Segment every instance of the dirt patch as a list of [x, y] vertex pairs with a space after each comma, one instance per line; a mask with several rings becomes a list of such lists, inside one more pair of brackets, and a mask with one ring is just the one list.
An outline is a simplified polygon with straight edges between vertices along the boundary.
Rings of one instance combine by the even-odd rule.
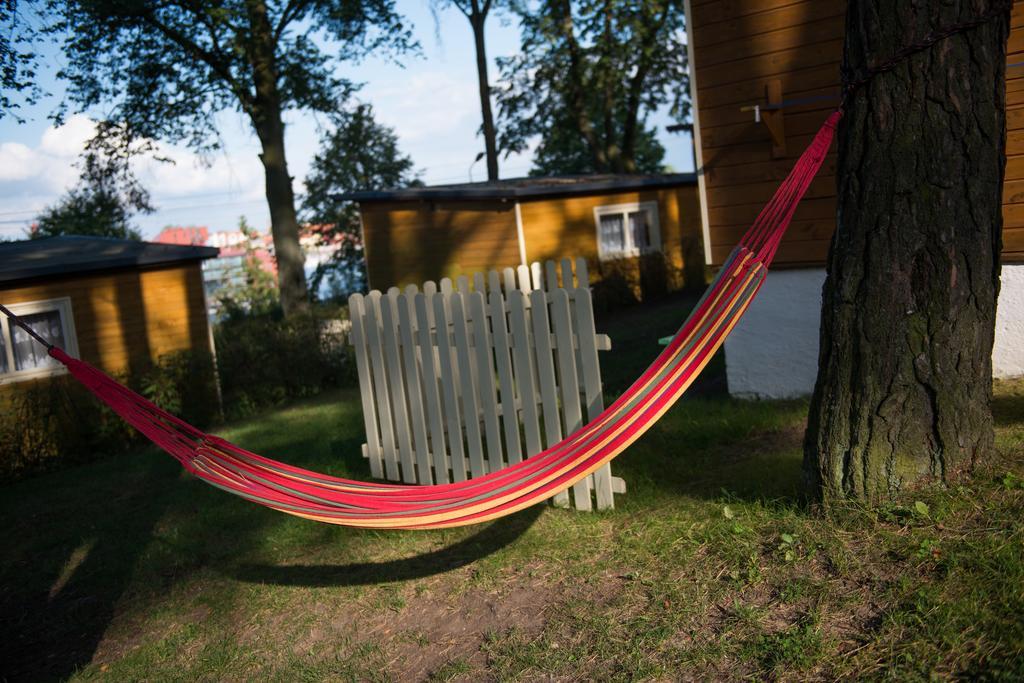
[[393, 613], [368, 637], [387, 636], [391, 633], [405, 633], [408, 637], [401, 640], [390, 654], [387, 667], [397, 680], [422, 680], [448, 663], [461, 660], [476, 667], [486, 664], [479, 648], [487, 637], [498, 637], [514, 629], [518, 634], [529, 637], [541, 631], [546, 621], [546, 613], [552, 604], [560, 600], [562, 593], [558, 586], [529, 583], [491, 591], [469, 590], [452, 600], [452, 596], [438, 596], [414, 601], [399, 613]]
[[391, 679], [404, 681], [422, 681], [445, 667], [473, 671], [464, 675], [476, 680], [487, 663], [481, 647], [487, 638], [499, 638], [513, 630], [520, 637], [530, 637], [542, 631], [552, 607], [561, 603], [572, 588], [550, 581], [550, 577], [531, 574], [526, 568], [518, 568], [496, 582], [488, 581], [486, 587], [466, 586], [472, 579], [469, 572], [460, 572], [433, 580], [415, 582], [366, 594], [355, 604], [328, 599], [315, 606], [305, 636], [295, 641], [292, 647], [296, 653], [311, 653], [370, 646], [379, 648], [378, 662]]

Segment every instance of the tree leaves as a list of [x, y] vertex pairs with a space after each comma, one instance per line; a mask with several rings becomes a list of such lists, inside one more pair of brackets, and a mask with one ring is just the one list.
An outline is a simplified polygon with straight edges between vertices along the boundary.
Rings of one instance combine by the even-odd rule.
[[647, 122], [647, 116], [667, 104], [676, 120], [684, 123], [689, 117], [688, 80], [682, 1], [676, 0], [633, 1], [629, 0], [546, 0], [535, 7], [517, 4], [522, 34], [520, 54], [498, 60], [503, 82], [496, 92], [500, 115], [500, 145], [506, 155], [525, 150], [531, 138], [541, 136], [535, 163], [535, 174], [602, 172], [658, 172], [665, 153]]

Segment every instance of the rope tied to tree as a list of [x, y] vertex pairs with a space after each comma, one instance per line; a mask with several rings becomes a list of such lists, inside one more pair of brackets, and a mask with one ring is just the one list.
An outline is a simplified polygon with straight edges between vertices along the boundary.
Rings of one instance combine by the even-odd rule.
[[913, 56], [928, 49], [941, 41], [987, 24], [996, 18], [1012, 10], [1013, 0], [1000, 0], [985, 12], [972, 19], [951, 24], [930, 32], [919, 41], [909, 44], [897, 51], [886, 60], [866, 69], [858, 75], [845, 72], [842, 76], [842, 92], [839, 109], [843, 110], [856, 91], [880, 74], [892, 71], [896, 66]]

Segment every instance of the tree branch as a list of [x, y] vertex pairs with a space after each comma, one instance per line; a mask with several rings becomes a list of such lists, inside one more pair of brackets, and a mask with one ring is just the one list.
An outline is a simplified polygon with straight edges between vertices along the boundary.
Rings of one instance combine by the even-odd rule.
[[207, 50], [176, 29], [162, 22], [153, 15], [152, 11], [146, 11], [138, 16], [180, 47], [187, 53], [207, 64], [221, 80], [223, 80], [239, 100], [244, 109], [248, 109], [252, 103], [252, 97], [245, 87], [234, 78], [229, 69], [223, 62], [221, 56]]
[[568, 105], [571, 113], [576, 120], [579, 131], [588, 145], [593, 155], [597, 172], [607, 170], [607, 157], [597, 140], [593, 130], [593, 125], [585, 110], [581, 66], [582, 59], [580, 47], [575, 37], [570, 4], [569, 0], [560, 0], [556, 5], [561, 14], [560, 18], [560, 29], [566, 41], [570, 58], [568, 78], [570, 94]]
[[635, 170], [635, 159], [636, 129], [644, 83], [651, 68], [652, 55], [657, 43], [657, 36], [664, 27], [668, 19], [671, 9], [671, 1], [666, 1], [660, 19], [654, 23], [650, 30], [641, 42], [640, 59], [629, 86], [623, 138], [622, 153], [626, 163], [633, 166], [631, 170]]
[[287, 26], [296, 18], [300, 15], [305, 8], [309, 6], [310, 0], [289, 0], [282, 13], [274, 29], [275, 43], [279, 40]]

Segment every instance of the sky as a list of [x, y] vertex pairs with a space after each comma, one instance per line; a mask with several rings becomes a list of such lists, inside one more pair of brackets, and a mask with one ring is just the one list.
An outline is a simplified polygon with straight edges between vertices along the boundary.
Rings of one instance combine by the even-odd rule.
[[[425, 183], [432, 184], [486, 180], [486, 164], [473, 161], [484, 145], [478, 134], [480, 119], [473, 41], [468, 21], [454, 8], [440, 13], [436, 22], [427, 0], [398, 0], [397, 8], [411, 23], [423, 54], [403, 58], [401, 64], [374, 58], [340, 66], [344, 76], [363, 85], [356, 98], [373, 105], [378, 121], [396, 129], [402, 153], [411, 156]], [[258, 142], [242, 114], [228, 110], [217, 117], [223, 148], [204, 160], [183, 147], [160, 144], [161, 155], [175, 160], [172, 165], [144, 159], [137, 164], [137, 175], [151, 193], [156, 212], [134, 218], [145, 238], [152, 238], [166, 225], [205, 226], [213, 230], [233, 230], [241, 216], [258, 229], [269, 227]], [[55, 75], [64, 60], [56, 48], [44, 49], [39, 82], [51, 95], [19, 112], [24, 124], [7, 115], [0, 119], [0, 238], [20, 238], [42, 209], [55, 203], [78, 178], [75, 163], [94, 126], [87, 113], [72, 115], [58, 128], [47, 118], [60, 101], [64, 89]], [[286, 152], [297, 195], [304, 191], [302, 182], [317, 151], [326, 119], [303, 111], [286, 113]], [[496, 57], [514, 55], [519, 49], [519, 29], [513, 21], [492, 16], [487, 23], [487, 43], [492, 85], [497, 81]], [[651, 118], [667, 151], [665, 163], [675, 171], [693, 171], [690, 136], [665, 132], [669, 116], [661, 111]], [[499, 161], [502, 178], [525, 176], [530, 168], [530, 153]]]

